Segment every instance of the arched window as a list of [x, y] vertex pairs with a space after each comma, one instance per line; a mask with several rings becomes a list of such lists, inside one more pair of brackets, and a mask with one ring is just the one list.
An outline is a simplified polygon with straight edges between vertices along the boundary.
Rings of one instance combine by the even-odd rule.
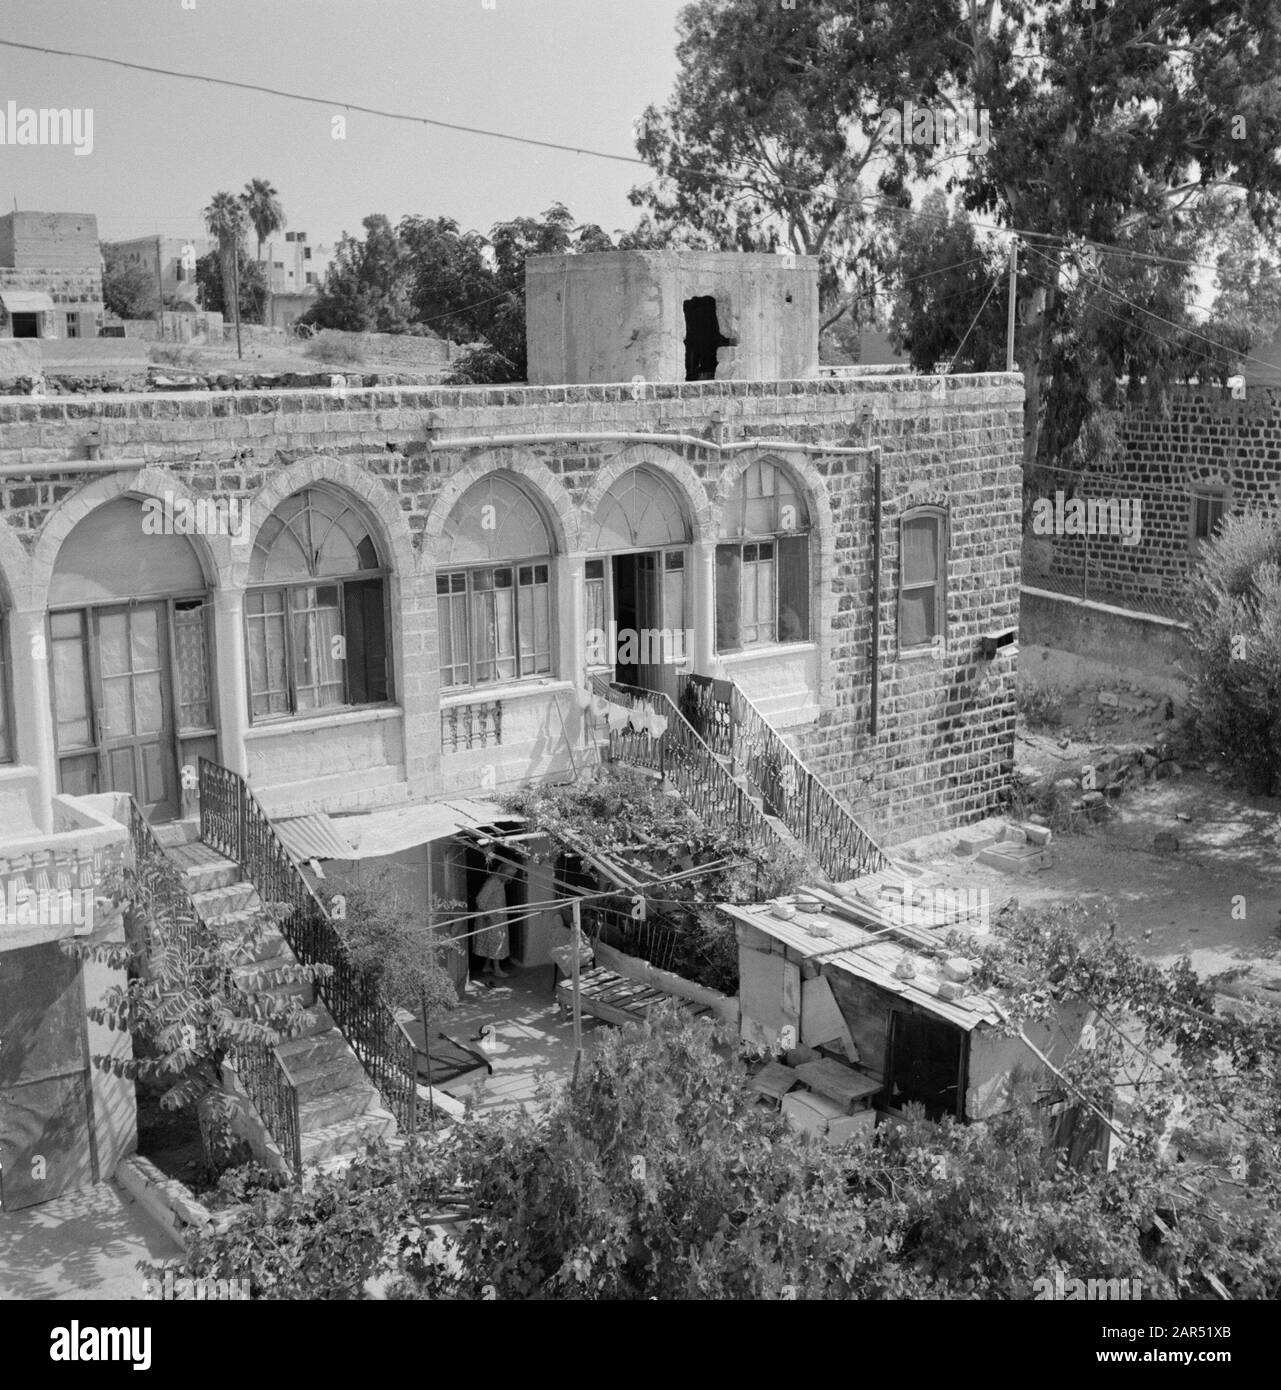
[[552, 543], [548, 528], [536, 504], [516, 482], [497, 473], [475, 483], [455, 505], [444, 527], [437, 558], [438, 620], [442, 687], [455, 689], [546, 675], [552, 671], [552, 636], [550, 586]]
[[390, 655], [387, 638], [385, 574], [368, 522], [340, 493], [321, 487], [305, 489], [285, 500], [262, 525], [251, 555], [247, 607], [249, 681], [252, 718], [259, 719], [345, 706], [387, 702], [390, 697]]
[[753, 646], [810, 640], [809, 516], [803, 498], [780, 467], [770, 461], [754, 461], [740, 474], [726, 502], [724, 516], [725, 539], [717, 548], [716, 587], [717, 651], [729, 652]]
[[898, 643], [900, 652], [937, 646], [946, 636], [946, 562], [947, 528], [946, 513], [939, 507], [918, 507], [904, 513], [900, 522], [900, 577], [898, 607]]

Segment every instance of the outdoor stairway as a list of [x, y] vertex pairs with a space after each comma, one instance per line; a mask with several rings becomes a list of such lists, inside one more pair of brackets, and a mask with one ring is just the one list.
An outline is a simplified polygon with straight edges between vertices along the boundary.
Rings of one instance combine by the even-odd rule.
[[[272, 1049], [297, 1091], [302, 1163], [315, 1164], [362, 1152], [367, 1142], [394, 1136], [397, 1125], [352, 1049], [311, 985], [304, 982], [271, 983], [272, 971], [298, 962], [284, 937], [273, 924], [262, 932], [254, 961], [235, 967], [232, 978], [247, 987], [278, 998], [296, 994], [304, 1003], [311, 1023], [307, 1032]], [[180, 821], [152, 828], [171, 863], [179, 870], [201, 922], [221, 935], [237, 933], [265, 915], [257, 890], [244, 878], [239, 865], [200, 841], [198, 821]]]

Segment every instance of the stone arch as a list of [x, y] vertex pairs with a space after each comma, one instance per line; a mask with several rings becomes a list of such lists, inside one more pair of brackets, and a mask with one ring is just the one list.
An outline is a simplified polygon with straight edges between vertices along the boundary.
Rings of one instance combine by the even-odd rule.
[[16, 530], [0, 517], [0, 610], [10, 607], [20, 609], [28, 607], [31, 599], [31, 559]]
[[261, 526], [277, 507], [290, 496], [313, 484], [326, 483], [355, 495], [364, 505], [382, 533], [377, 538], [389, 552], [393, 574], [407, 579], [419, 573], [408, 522], [395, 494], [378, 475], [370, 473], [353, 463], [320, 455], [299, 460], [273, 473], [267, 483], [251, 496], [251, 542], [237, 558], [236, 581], [241, 588], [247, 582], [249, 557]]
[[714, 510], [705, 485], [694, 470], [682, 456], [671, 450], [646, 443], [626, 446], [597, 472], [580, 505], [580, 523], [585, 541], [587, 527], [603, 499], [616, 482], [632, 469], [647, 465], [662, 476], [673, 486], [688, 510], [694, 542], [715, 538], [715, 521]]
[[423, 533], [424, 564], [434, 565], [437, 546], [448, 518], [456, 505], [473, 485], [493, 472], [508, 472], [522, 482], [539, 503], [552, 532], [553, 543], [558, 554], [572, 553], [580, 547], [580, 519], [562, 482], [546, 465], [535, 459], [517, 456], [512, 448], [486, 451], [447, 477], [441, 490], [432, 502]]
[[774, 447], [743, 451], [731, 457], [723, 466], [715, 495], [715, 520], [719, 536], [723, 517], [723, 509], [738, 478], [755, 462], [768, 462], [777, 466], [795, 482], [803, 496], [810, 516], [810, 530], [825, 551], [835, 543], [835, 523], [825, 479], [808, 456]]
[[[50, 513], [39, 533], [30, 566], [30, 607], [46, 607], [54, 568], [60, 549], [73, 528], [102, 505], [130, 495], [159, 499], [169, 492], [174, 498], [195, 503], [197, 496], [180, 479], [161, 469], [145, 467], [99, 477], [67, 498]], [[225, 587], [232, 568], [232, 538], [225, 536], [210, 537], [193, 535], [189, 537], [210, 588]]]

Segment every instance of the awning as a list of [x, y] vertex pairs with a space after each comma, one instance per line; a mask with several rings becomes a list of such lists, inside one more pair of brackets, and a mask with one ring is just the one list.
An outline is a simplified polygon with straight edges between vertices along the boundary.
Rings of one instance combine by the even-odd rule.
[[462, 830], [519, 822], [521, 818], [505, 811], [495, 803], [471, 798], [454, 798], [447, 801], [393, 808], [389, 810], [339, 817], [317, 814], [274, 821], [274, 827], [290, 853], [303, 862], [312, 859], [354, 860], [389, 855], [453, 835]]
[[49, 295], [41, 292], [21, 290], [0, 287], [0, 300], [9, 314], [35, 312], [52, 312], [54, 308], [53, 302]]

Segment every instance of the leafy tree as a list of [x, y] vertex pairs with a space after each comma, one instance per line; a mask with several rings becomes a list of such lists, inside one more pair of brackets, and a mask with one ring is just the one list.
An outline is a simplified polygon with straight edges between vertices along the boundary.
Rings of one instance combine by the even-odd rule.
[[445, 949], [422, 908], [416, 905], [402, 877], [389, 867], [346, 875], [330, 874], [326, 882], [326, 896], [332, 905], [336, 894], [342, 898], [342, 915], [334, 920], [348, 946], [353, 966], [376, 984], [384, 998], [401, 1008], [418, 1009], [428, 1038], [433, 1017], [457, 1006], [458, 994], [450, 975], [440, 962]]
[[495, 263], [495, 288], [497, 296], [486, 317], [480, 320], [487, 343], [486, 347], [465, 355], [455, 364], [449, 380], [455, 384], [526, 380], [527, 372], [524, 278], [525, 258], [531, 254], [575, 253], [613, 249], [610, 237], [593, 223], [576, 226], [571, 213], [561, 203], [555, 203], [538, 218], [523, 217], [495, 225], [491, 232], [490, 244]]
[[[1026, 1093], [984, 1125], [932, 1124], [920, 1118], [878, 1130], [874, 1140], [837, 1151], [802, 1140], [779, 1115], [759, 1107], [726, 1031], [670, 1008], [639, 1024], [602, 1034], [581, 1083], [555, 1091], [542, 1113], [472, 1119], [426, 1147], [373, 1152], [340, 1178], [320, 1176], [306, 1191], [264, 1192], [229, 1230], [193, 1239], [183, 1272], [199, 1277], [249, 1276], [256, 1298], [362, 1297], [370, 1279], [400, 1273], [392, 1297], [536, 1299], [1031, 1298], [1040, 1278], [1140, 1278], [1145, 1297], [1212, 1297], [1212, 1278], [1238, 1298], [1273, 1299], [1281, 1288], [1281, 1248], [1269, 1202], [1276, 1180], [1260, 1162], [1249, 1206], [1219, 1204], [1208, 1181], [1187, 1164], [1175, 1172], [1147, 1129], [1138, 1131], [1111, 1171], [1067, 1166], [1046, 1148], [1044, 1124]], [[1064, 989], [1108, 989], [1112, 1005], [1137, 989], [1144, 1017], [1204, 1061], [1232, 1024], [1216, 1024], [1198, 1041], [1176, 1022], [1191, 988], [1107, 944], [1075, 951], [1058, 931], [1041, 951], [1042, 923], [1023, 922], [984, 969], [1008, 979], [1041, 963], [1053, 966]], [[428, 1227], [447, 1201], [456, 1204], [460, 1223], [446, 1245]], [[1029, 1007], [1036, 1014], [1047, 988], [1037, 979]], [[1252, 1041], [1264, 1049], [1276, 1039], [1255, 1029]], [[1263, 1076], [1276, 1063], [1259, 1050]]]
[[364, 241], [344, 232], [339, 241], [324, 284], [313, 306], [300, 322], [315, 327], [358, 332], [404, 333], [411, 318], [412, 268], [406, 246], [385, 214], [374, 214], [363, 219]]
[[[71, 940], [63, 944], [68, 953], [127, 972], [126, 982], [109, 985], [101, 1001], [86, 1009], [91, 1020], [132, 1036], [133, 1058], [94, 1056], [93, 1064], [118, 1076], [161, 1086], [160, 1104], [164, 1109], [199, 1108], [203, 1122], [222, 1111], [222, 1068], [238, 1047], [271, 1046], [305, 1031], [309, 1021], [298, 995], [273, 993], [277, 986], [317, 982], [331, 971], [327, 965], [255, 964], [262, 938], [274, 926], [274, 914], [264, 908], [236, 930], [223, 934], [209, 928], [194, 915], [185, 894], [172, 886], [172, 868], [146, 862], [125, 871], [113, 897], [126, 913], [126, 939], [122, 942]], [[209, 1162], [217, 1164], [215, 1125], [201, 1123]]]
[[952, 6], [816, 0], [785, 9], [774, 0], [698, 0], [680, 12], [676, 90], [663, 108], [649, 107], [638, 123], [637, 150], [656, 169], [656, 181], [632, 190], [631, 202], [646, 209], [658, 227], [687, 229], [713, 249], [767, 250], [782, 248], [819, 257], [827, 324], [863, 304], [847, 294], [852, 279], [868, 284], [889, 244], [870, 215], [870, 194], [901, 200], [909, 167], [924, 167], [925, 152], [907, 144], [889, 145], [879, 114], [911, 96], [923, 104], [941, 100], [951, 61], [947, 42]]
[[[198, 259], [196, 266], [196, 281], [202, 305], [208, 312], [221, 312], [228, 321], [234, 321], [235, 316], [230, 294], [225, 292], [221, 260], [218, 251], [213, 251]], [[238, 253], [239, 284], [240, 290], [239, 307], [241, 320], [261, 321], [266, 300], [266, 288], [260, 265], [251, 259], [245, 249], [241, 248]]]
[[263, 260], [262, 249], [264, 244], [272, 235], [286, 226], [286, 219], [277, 190], [267, 179], [255, 178], [246, 184], [241, 196], [248, 220], [254, 229], [257, 240], [257, 262], [261, 268]]
[[497, 311], [498, 282], [487, 256], [487, 242], [475, 231], [462, 231], [455, 219], [408, 216], [399, 223], [398, 233], [405, 248], [411, 281], [411, 306], [416, 320], [457, 342], [473, 342], [482, 337]]
[[958, 365], [973, 371], [1000, 370], [1004, 365], [1006, 322], [1006, 297], [988, 293], [1000, 272], [1001, 260], [992, 248], [981, 243], [969, 218], [952, 214], [942, 190], [936, 190], [924, 200], [921, 219], [903, 225], [888, 267], [899, 288], [891, 313], [890, 332], [897, 349], [906, 349], [916, 370], [930, 373], [938, 361], [950, 362], [959, 351]]
[[[203, 214], [207, 231], [218, 241], [218, 260], [223, 286], [233, 285], [242, 259], [242, 246], [247, 219], [245, 204], [235, 195], [224, 190], [215, 194]], [[241, 318], [239, 302], [231, 304], [237, 328]], [[230, 297], [224, 295], [224, 302], [229, 298], [235, 300], [239, 298], [234, 292]]]
[[154, 276], [141, 266], [126, 261], [119, 252], [111, 252], [106, 255], [103, 277], [103, 299], [106, 309], [120, 318], [137, 320], [155, 317], [157, 310], [157, 289]]
[[1197, 735], [1213, 755], [1224, 759], [1256, 794], [1281, 793], [1281, 528], [1276, 519], [1253, 514], [1225, 518], [1217, 535], [1203, 544], [1188, 585], [1186, 609], [1190, 620], [1188, 639], [1195, 661], [1191, 699]]
[[[1276, 228], [1281, 207], [1281, 92], [1274, 80], [1281, 39], [1281, 10], [1261, 0], [1208, 5], [1204, 0], [1110, 0], [1028, 0], [890, 4], [814, 0], [788, 11], [768, 0], [703, 0], [682, 12], [677, 91], [663, 113], [646, 112], [637, 146], [659, 175], [658, 187], [635, 195], [659, 223], [711, 233], [714, 244], [752, 248], [780, 243], [822, 254], [831, 284], [860, 290], [867, 307], [872, 283], [849, 284], [857, 270], [874, 273], [878, 244], [898, 240], [909, 221], [907, 175], [939, 174], [969, 215], [1024, 232], [1017, 359], [1026, 379], [1025, 465], [1030, 479], [1040, 463], [1083, 468], [1113, 452], [1127, 395], [1157, 398], [1195, 364], [1205, 376], [1224, 371], [1224, 356], [1189, 317], [1193, 268], [1221, 211], [1217, 194], [1240, 206], [1265, 236]], [[887, 213], [872, 228], [865, 219], [871, 193], [851, 179], [872, 177], [876, 157], [864, 159], [876, 113], [909, 100], [922, 107], [986, 112], [991, 138], [957, 162], [931, 145], [876, 151], [886, 160], [875, 191]], [[953, 311], [975, 317], [980, 304], [959, 296]], [[929, 337], [929, 324], [912, 328], [913, 339]]]

